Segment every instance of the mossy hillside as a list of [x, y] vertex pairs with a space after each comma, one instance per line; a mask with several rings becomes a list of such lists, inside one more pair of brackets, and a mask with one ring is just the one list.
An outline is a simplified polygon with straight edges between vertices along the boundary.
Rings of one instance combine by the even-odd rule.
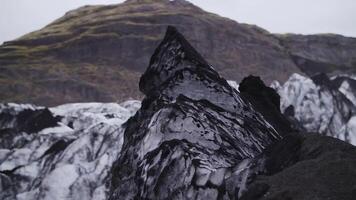
[[[21, 85], [31, 85], [30, 92], [24, 91], [23, 102], [29, 99], [35, 103], [45, 105], [53, 105], [76, 101], [123, 101], [130, 97], [139, 98], [141, 94], [137, 87], [138, 79], [147, 66], [154, 50], [160, 42], [168, 25], [172, 25], [182, 32], [195, 48], [227, 79], [239, 80], [250, 74], [259, 75], [268, 83], [274, 80], [284, 81], [293, 73], [303, 73], [291, 58], [290, 53], [292, 48], [282, 39], [255, 25], [241, 24], [205, 11], [184, 0], [167, 1], [169, 0], [155, 1], [131, 0], [121, 4], [106, 6], [85, 6], [67, 13], [62, 17], [43, 28], [25, 35], [16, 40], [7, 42], [0, 46], [0, 70], [3, 76], [10, 82], [15, 79], [27, 83]], [[6, 101], [11, 101], [11, 95], [14, 95], [14, 101], [19, 101], [16, 92], [8, 91], [7, 85], [0, 85], [0, 89], [9, 95]], [[4, 101], [5, 97], [1, 96], [0, 101]], [[45, 94], [45, 98], [40, 97]]]

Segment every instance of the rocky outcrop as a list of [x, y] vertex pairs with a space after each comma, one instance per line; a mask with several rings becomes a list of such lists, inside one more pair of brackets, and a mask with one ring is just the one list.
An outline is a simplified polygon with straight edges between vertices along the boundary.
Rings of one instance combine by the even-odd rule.
[[280, 107], [280, 97], [276, 91], [272, 88], [265, 86], [264, 82], [258, 77], [252, 76], [248, 76], [242, 80], [238, 87], [240, 94], [240, 96], [244, 98], [248, 101], [252, 103], [253, 107], [260, 113], [264, 116], [267, 121], [272, 124], [275, 129], [279, 132], [292, 132], [293, 130], [290, 123], [285, 116], [281, 114]]
[[[112, 186], [113, 190], [111, 199], [132, 199], [136, 198], [161, 199], [169, 198], [178, 199], [185, 198], [194, 199], [215, 198], [244, 193], [245, 176], [249, 176], [249, 169], [242, 173], [238, 173], [238, 164], [241, 164], [240, 168], [253, 168], [252, 159], [258, 156], [266, 147], [282, 138], [282, 134], [278, 133], [259, 113], [255, 111], [249, 103], [241, 98], [237, 91], [230, 86], [194, 49], [175, 28], [169, 27], [165, 37], [151, 58], [150, 65], [140, 80], [140, 89], [146, 96], [139, 111], [128, 122], [125, 134], [124, 147], [122, 153], [113, 170]], [[229, 189], [225, 185], [228, 180], [237, 185]], [[236, 180], [239, 176], [241, 181]]]
[[[296, 199], [321, 198], [325, 197], [351, 199], [353, 194], [352, 186], [348, 185], [344, 188], [331, 190], [335, 185], [355, 184], [356, 171], [346, 167], [333, 175], [334, 164], [348, 163], [355, 166], [355, 148], [343, 142], [311, 134], [305, 135], [294, 132], [279, 111], [279, 97], [273, 89], [266, 87], [258, 77], [248, 77], [239, 85], [240, 93], [227, 83], [190, 45], [174, 28], [169, 27], [165, 37], [151, 58], [150, 65], [140, 80], [140, 89], [146, 96], [139, 111], [127, 123], [122, 151], [112, 170], [111, 200], [122, 199]], [[338, 161], [334, 163], [324, 157], [329, 154]], [[337, 184], [330, 181], [321, 182], [325, 178], [339, 180]], [[320, 176], [319, 171], [329, 175]], [[332, 145], [336, 148], [332, 150], [327, 146]], [[285, 185], [292, 182], [291, 187]], [[312, 169], [313, 164], [319, 165]]]

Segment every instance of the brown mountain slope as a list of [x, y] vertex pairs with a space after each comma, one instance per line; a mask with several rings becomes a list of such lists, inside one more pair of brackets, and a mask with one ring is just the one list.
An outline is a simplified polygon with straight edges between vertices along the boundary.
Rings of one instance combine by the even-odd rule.
[[141, 96], [137, 88], [138, 79], [147, 66], [151, 55], [163, 35], [167, 25], [172, 25], [178, 28], [204, 57], [227, 79], [241, 80], [245, 76], [251, 74], [258, 75], [268, 82], [275, 80], [283, 81], [293, 72], [302, 73], [289, 54], [294, 49], [292, 43], [281, 36], [276, 36], [256, 26], [241, 24], [214, 14], [206, 12], [186, 1], [182, 0], [171, 1], [167, 0], [152, 1], [144, 0], [129, 0], [122, 4], [107, 6], [86, 6], [69, 12], [63, 17], [57, 20], [40, 30], [26, 35], [16, 40], [4, 43], [0, 48], [0, 102], [25, 102], [46, 105], [53, 105], [70, 102], [95, 101], [120, 101], [130, 97], [137, 98]]
[[311, 76], [319, 72], [323, 72], [332, 74], [347, 73], [354, 73], [356, 69], [356, 39], [354, 38], [341, 36], [341, 35], [330, 34], [304, 35], [288, 34], [286, 35], [278, 35], [282, 45], [286, 48], [294, 61], [302, 71]]

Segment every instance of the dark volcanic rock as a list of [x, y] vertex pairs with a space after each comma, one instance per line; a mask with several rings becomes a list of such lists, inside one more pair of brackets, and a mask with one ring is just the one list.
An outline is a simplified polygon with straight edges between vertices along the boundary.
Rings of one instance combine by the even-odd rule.
[[317, 199], [327, 199], [350, 200], [355, 199], [356, 172], [355, 168], [356, 164], [356, 148], [353, 146], [342, 141], [328, 137], [324, 137], [317, 134], [309, 133], [302, 137], [289, 138], [286, 140], [295, 141], [282, 149], [277, 148], [275, 152], [271, 154], [272, 163], [277, 164], [284, 164], [273, 159], [277, 158], [286, 162], [292, 160], [293, 165], [282, 166], [282, 170], [277, 173], [267, 175], [258, 175], [250, 186], [250, 190], [246, 193], [254, 193], [255, 186], [265, 185], [269, 186], [268, 192], [261, 197], [252, 199], [268, 200], [275, 199], [285, 200], [286, 199], [294, 200]]
[[[110, 200], [123, 199], [243, 199], [247, 200], [264, 199], [334, 199], [351, 199], [356, 181], [356, 167], [355, 147], [334, 139], [318, 136], [288, 132], [293, 131], [287, 121], [279, 111], [279, 96], [270, 88], [266, 87], [258, 77], [249, 77], [240, 85], [241, 93], [232, 88], [191, 46], [175, 28], [169, 27], [165, 37], [151, 58], [150, 65], [140, 81], [140, 89], [146, 96], [139, 111], [127, 122], [121, 154], [113, 166]], [[342, 172], [335, 167], [342, 163]]]
[[243, 79], [239, 85], [239, 89], [241, 96], [251, 102], [255, 109], [263, 115], [269, 123], [271, 123], [277, 130], [277, 131], [282, 133], [291, 132], [292, 130], [291, 126], [288, 120], [281, 114], [280, 109], [280, 96], [273, 88], [267, 87], [259, 77], [251, 76], [247, 76], [249, 77]]
[[[249, 103], [241, 98], [238, 92], [234, 89], [209, 66], [206, 62], [173, 27], [169, 27], [166, 36], [155, 52], [151, 60], [150, 65], [140, 82], [140, 88], [146, 95], [141, 108], [135, 116], [128, 121], [122, 153], [113, 170], [112, 188], [113, 192], [111, 199], [128, 199], [135, 198], [164, 199], [168, 198], [179, 199], [183, 198], [194, 199], [217, 198], [239, 195], [244, 191], [245, 179], [250, 176], [250, 171], [257, 170], [260, 166], [256, 164], [263, 161], [254, 160], [266, 147], [282, 138], [274, 129]], [[226, 187], [226, 180], [237, 185]]]

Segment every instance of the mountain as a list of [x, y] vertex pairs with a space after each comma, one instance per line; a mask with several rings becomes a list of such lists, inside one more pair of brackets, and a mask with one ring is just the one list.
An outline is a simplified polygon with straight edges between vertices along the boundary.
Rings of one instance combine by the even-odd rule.
[[98, 101], [102, 102], [123, 101], [129, 98], [140, 99], [143, 95], [139, 92], [137, 84], [149, 61], [151, 54], [163, 36], [167, 25], [174, 25], [179, 31], [183, 33], [192, 44], [216, 69], [225, 79], [241, 81], [243, 77], [251, 74], [261, 76], [268, 84], [275, 80], [285, 82], [292, 73], [311, 74], [317, 71], [332, 73], [341, 71], [345, 72], [354, 71], [355, 61], [356, 39], [333, 35], [316, 35], [312, 36], [292, 35], [274, 35], [254, 25], [242, 24], [220, 16], [207, 12], [184, 0], [160, 0], [156, 1], [144, 0], [130, 0], [121, 4], [106, 6], [86, 6], [69, 12], [65, 15], [42, 29], [28, 34], [13, 41], [5, 42], [0, 48], [0, 102], [34, 103], [40, 105], [50, 106], [73, 102], [87, 102]]
[[355, 73], [356, 59], [356, 38], [344, 37], [340, 35], [332, 34], [306, 35], [287, 34], [285, 35], [277, 35], [280, 39], [281, 43], [287, 50], [293, 60], [299, 68], [302, 71], [309, 76], [313, 76], [322, 73], [327, 73], [331, 75], [350, 73]]
[[49, 108], [30, 105], [9, 103], [0, 105], [0, 198], [6, 200], [93, 199], [236, 199], [249, 200], [264, 199], [332, 199], [351, 200], [355, 196], [356, 172], [356, 147], [339, 140], [294, 129], [278, 108], [282, 104], [277, 93], [266, 85], [257, 77], [251, 76], [244, 79], [239, 85], [239, 91], [230, 86], [227, 81], [218, 74], [175, 28], [169, 27], [165, 37], [151, 58], [149, 67], [140, 79], [140, 89], [146, 96], [142, 102], [128, 101], [121, 104], [113, 103], [85, 103], [67, 104]]
[[356, 145], [356, 100], [355, 96], [356, 86], [356, 80], [353, 76], [340, 75], [330, 78], [325, 74], [316, 75], [310, 78], [302, 76], [298, 74], [294, 74], [282, 85], [277, 81], [272, 84], [281, 97], [281, 102], [280, 107], [282, 111], [294, 123], [297, 128], [311, 132], [315, 132], [341, 139], [350, 143]]

